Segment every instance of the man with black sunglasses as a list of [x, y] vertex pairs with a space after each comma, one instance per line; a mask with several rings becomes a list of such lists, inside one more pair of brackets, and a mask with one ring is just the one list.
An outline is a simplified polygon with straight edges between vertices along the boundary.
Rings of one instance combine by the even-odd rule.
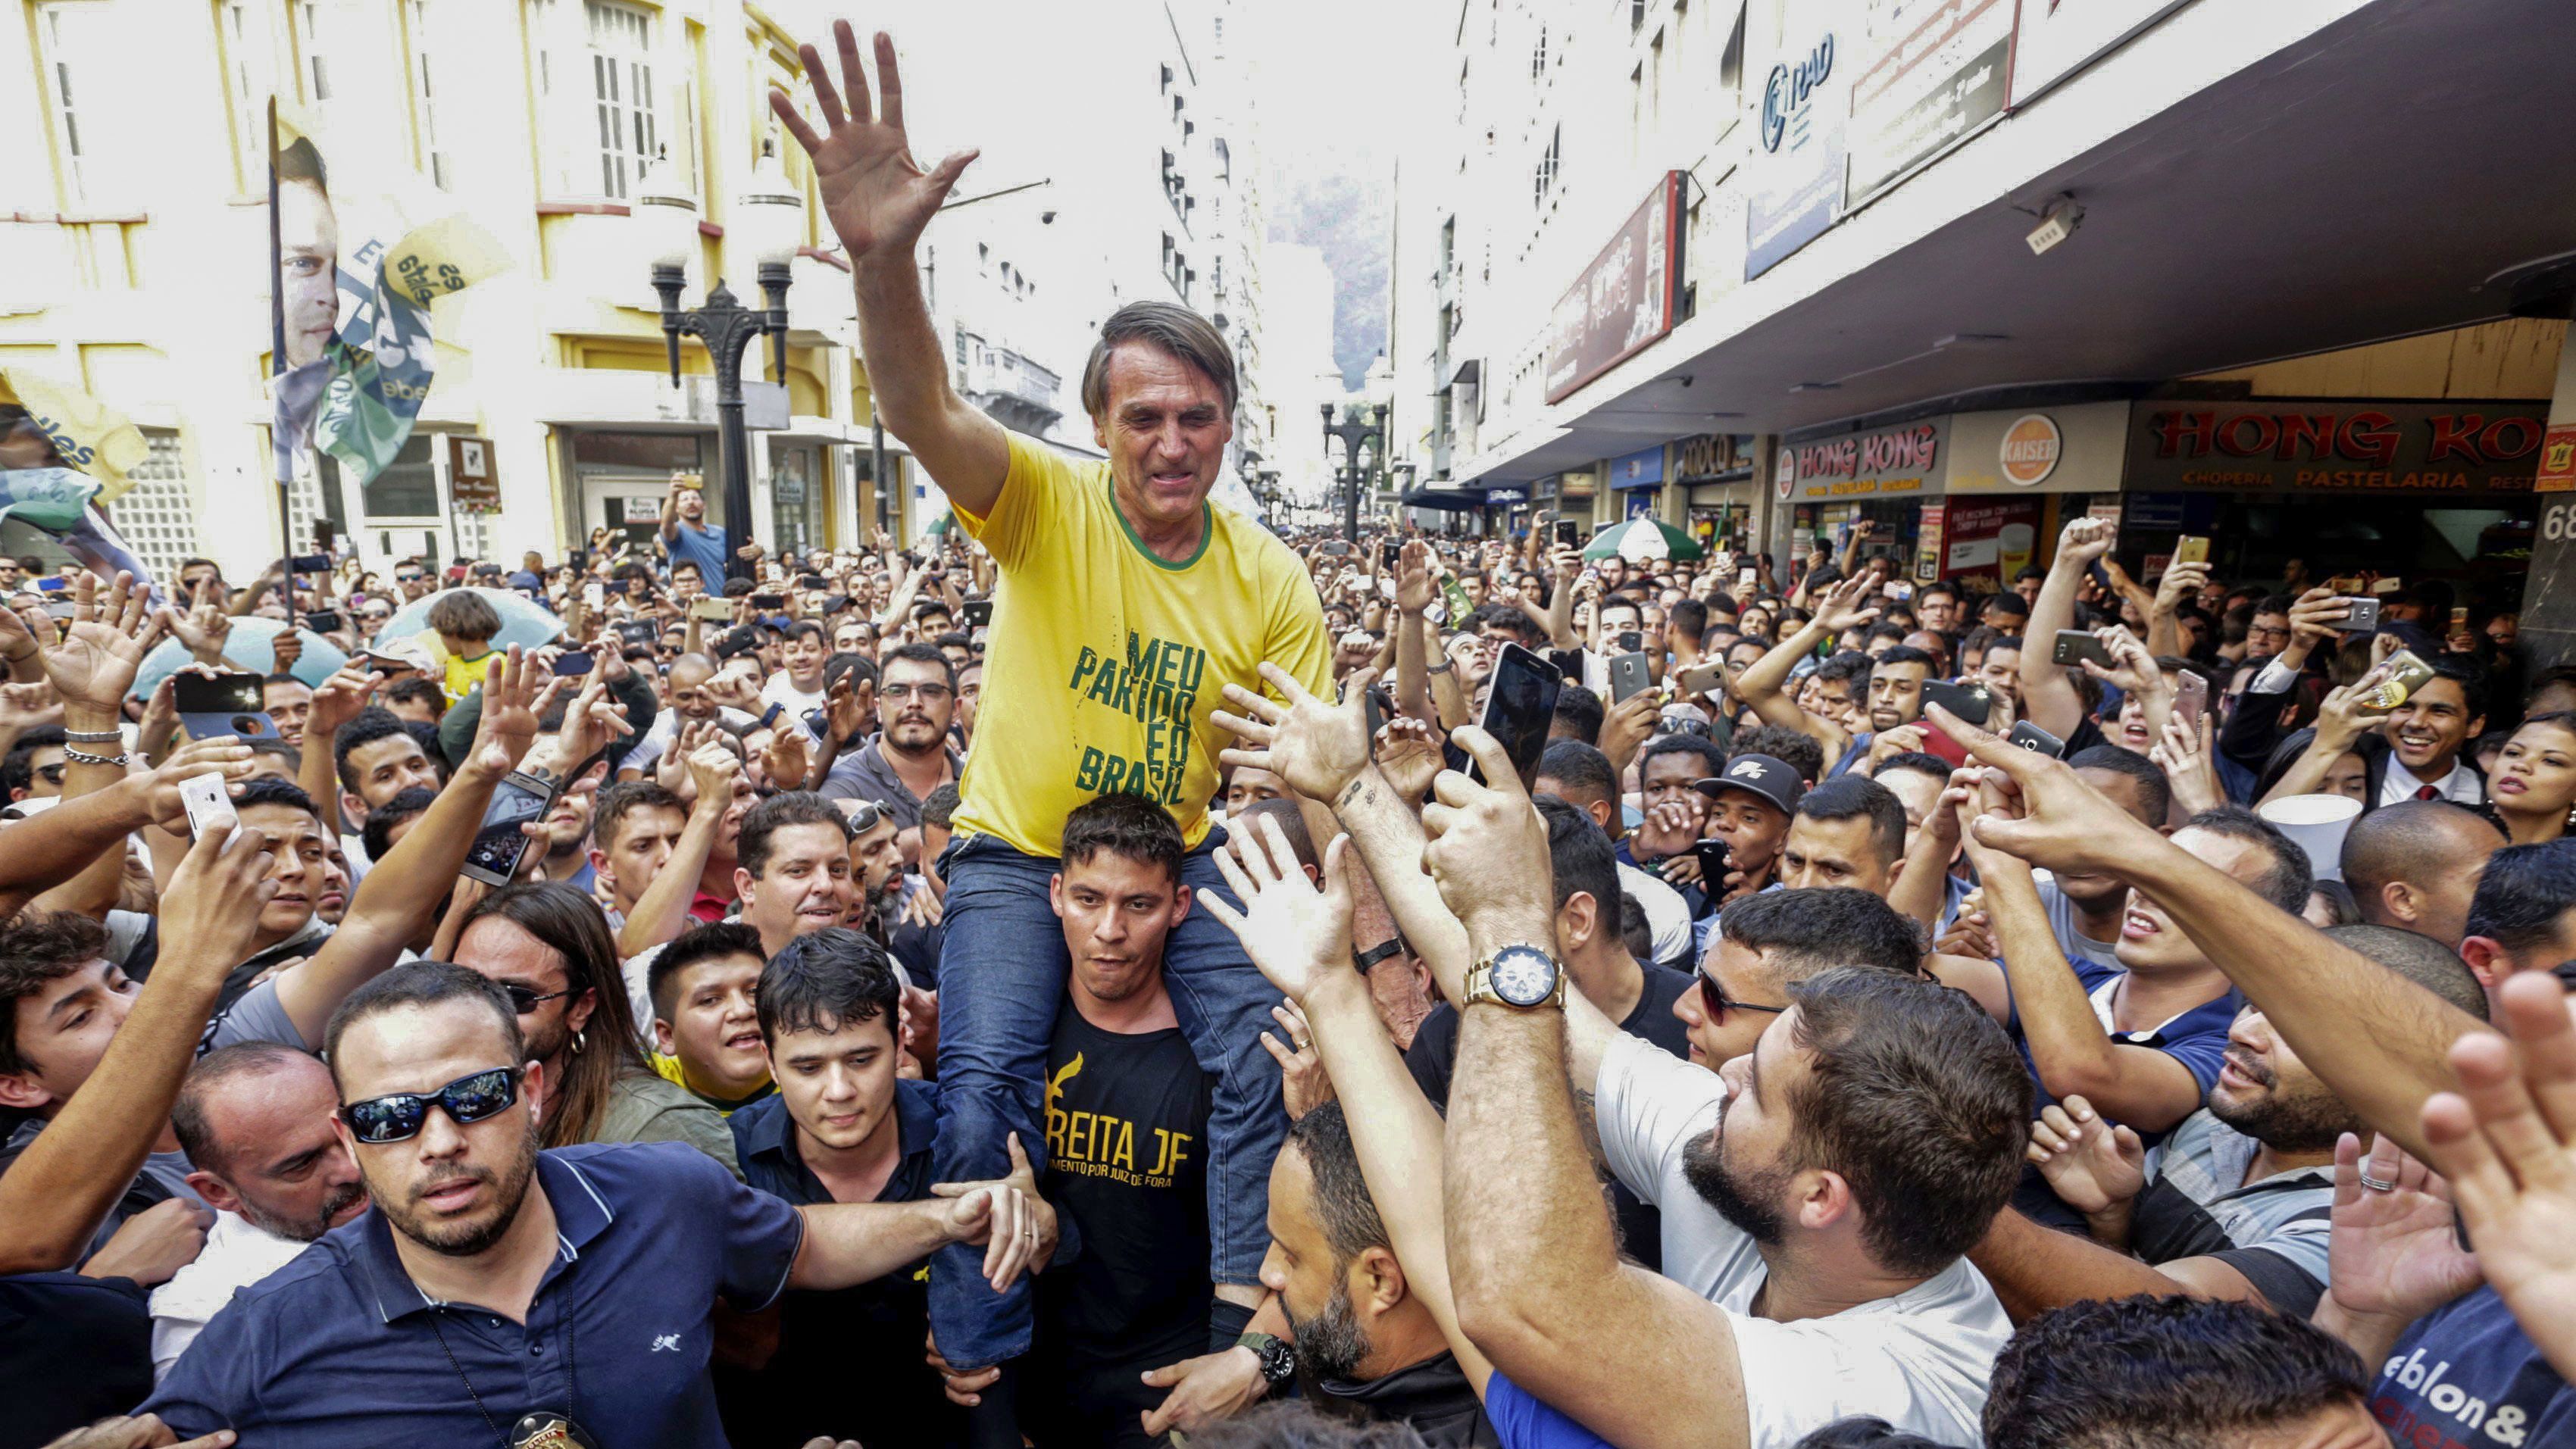
[[552, 1085], [526, 1054], [508, 1001], [485, 977], [441, 962], [400, 966], [353, 996], [332, 1021], [326, 1048], [339, 1094], [337, 1130], [365, 1178], [375, 1207], [219, 1313], [144, 1407], [180, 1436], [255, 1427], [264, 1446], [346, 1445], [361, 1435], [372, 1449], [467, 1445], [723, 1443], [707, 1369], [717, 1296], [749, 1312], [788, 1289], [840, 1289], [879, 1277], [950, 1243], [984, 1244], [987, 1281], [1006, 1286], [1051, 1256], [1056, 1222], [1025, 1171], [1010, 1180], [935, 1188], [922, 1202], [791, 1205], [739, 1185], [704, 1155], [677, 1144], [596, 1144], [539, 1152], [538, 1109]]

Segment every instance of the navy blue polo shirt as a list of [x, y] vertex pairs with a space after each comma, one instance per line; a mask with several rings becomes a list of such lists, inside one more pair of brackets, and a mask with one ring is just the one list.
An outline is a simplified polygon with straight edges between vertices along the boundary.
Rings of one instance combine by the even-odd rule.
[[[2232, 988], [2218, 997], [2200, 1004], [2151, 1029], [2131, 1033], [2105, 1027], [2113, 1043], [2151, 1048], [2166, 1053], [2193, 1076], [2204, 1105], [2222, 1066], [2229, 1033], [2243, 1003], [2241, 995]], [[2065, 962], [2081, 982], [2099, 1017], [2107, 1021], [2112, 991], [2128, 972], [2068, 957]], [[2034, 1113], [2057, 1100], [2041, 1082], [2021, 1025], [2017, 1001], [2012, 1005], [2007, 1028], [2035, 1084]], [[2160, 1145], [2167, 1133], [2136, 1129], [2144, 1144], [2151, 1148]]]
[[376, 1210], [331, 1232], [289, 1266], [237, 1294], [184, 1354], [145, 1407], [185, 1438], [231, 1427], [264, 1449], [364, 1445], [371, 1449], [454, 1449], [493, 1442], [485, 1411], [506, 1436], [519, 1417], [539, 1410], [565, 1413], [603, 1446], [704, 1446], [724, 1443], [707, 1371], [716, 1295], [755, 1311], [782, 1292], [803, 1238], [803, 1219], [787, 1202], [739, 1184], [713, 1159], [683, 1143], [582, 1145], [541, 1153], [536, 1176], [557, 1218], [558, 1249], [521, 1324], [469, 1304], [432, 1302], [413, 1282], [396, 1254], [389, 1227]]
[[[836, 1200], [803, 1162], [795, 1141], [795, 1128], [781, 1098], [774, 1093], [735, 1112], [728, 1120], [734, 1135], [738, 1160], [748, 1185], [799, 1205], [829, 1204]], [[927, 1198], [934, 1177], [930, 1160], [936, 1137], [940, 1096], [938, 1085], [928, 1081], [898, 1078], [895, 1103], [900, 1161], [875, 1201], [909, 1202]]]

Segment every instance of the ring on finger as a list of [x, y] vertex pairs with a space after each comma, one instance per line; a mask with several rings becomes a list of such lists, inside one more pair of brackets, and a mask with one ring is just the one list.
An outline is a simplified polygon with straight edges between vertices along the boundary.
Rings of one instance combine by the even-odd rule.
[[2364, 1188], [2374, 1192], [2387, 1193], [2395, 1191], [2398, 1185], [2395, 1181], [2384, 1181], [2374, 1177], [2365, 1169], [2359, 1175], [2359, 1181]]

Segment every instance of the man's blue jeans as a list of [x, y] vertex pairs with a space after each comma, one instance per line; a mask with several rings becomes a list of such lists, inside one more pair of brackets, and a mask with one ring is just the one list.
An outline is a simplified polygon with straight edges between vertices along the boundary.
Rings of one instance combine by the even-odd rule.
[[[1016, 1131], [1032, 1162], [1043, 1170], [1046, 1149], [1041, 1098], [1046, 1056], [1071, 964], [1048, 892], [1058, 861], [1026, 855], [991, 837], [959, 838], [944, 855], [940, 867], [949, 884], [939, 976], [941, 1031], [937, 1066], [942, 1108], [933, 1164], [940, 1182], [1000, 1179], [1009, 1170], [1005, 1134]], [[1165, 979], [1179, 1019], [1214, 1087], [1206, 1166], [1212, 1278], [1218, 1283], [1255, 1284], [1268, 1246], [1265, 1184], [1286, 1125], [1277, 1066], [1258, 1040], [1278, 999], [1225, 926], [1195, 903], [1165, 944]], [[983, 1249], [954, 1245], [934, 1258], [928, 1299], [932, 1330], [943, 1357], [957, 1368], [984, 1367], [1019, 1356], [1030, 1347], [1032, 1312], [1028, 1279], [997, 1295], [982, 1276]], [[1210, 856], [1225, 837], [1221, 826], [1184, 859], [1183, 882], [1200, 896], [1213, 892], [1235, 905]]]

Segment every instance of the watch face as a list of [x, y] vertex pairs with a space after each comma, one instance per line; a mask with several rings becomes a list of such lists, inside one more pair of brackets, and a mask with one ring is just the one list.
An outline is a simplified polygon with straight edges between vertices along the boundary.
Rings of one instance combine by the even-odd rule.
[[1531, 946], [1514, 946], [1497, 952], [1491, 961], [1489, 979], [1492, 991], [1506, 1003], [1518, 1007], [1532, 1007], [1544, 1001], [1557, 989], [1558, 964], [1543, 951]]

